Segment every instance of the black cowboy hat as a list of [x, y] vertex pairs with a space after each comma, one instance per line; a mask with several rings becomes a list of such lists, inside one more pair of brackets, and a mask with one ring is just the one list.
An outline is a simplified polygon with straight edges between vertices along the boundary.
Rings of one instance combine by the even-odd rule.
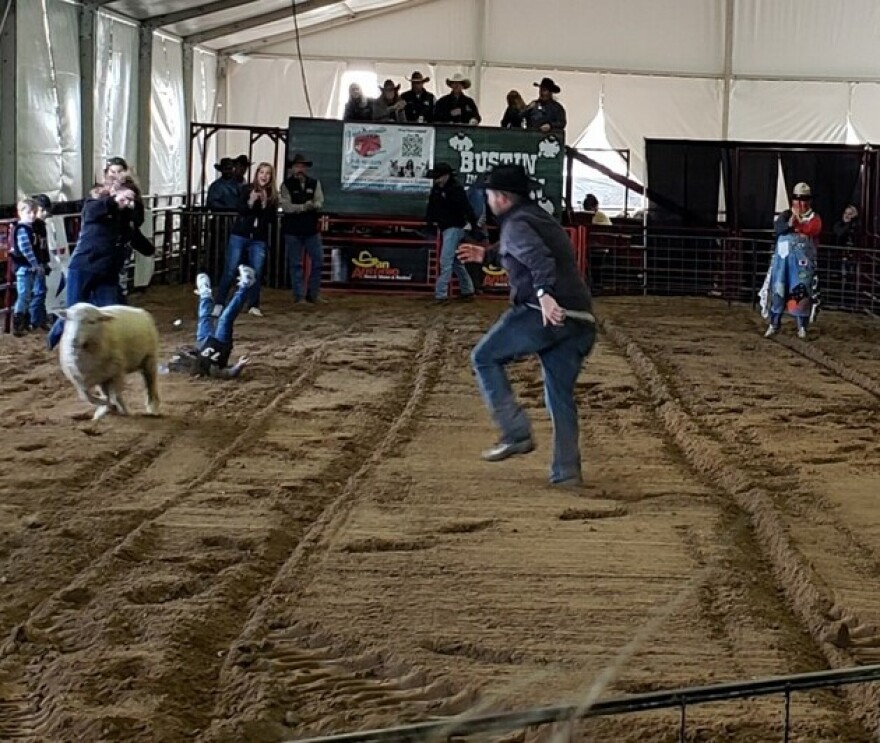
[[400, 89], [401, 85], [399, 84], [395, 85], [391, 79], [386, 79], [383, 85], [379, 87], [381, 91], [390, 90], [394, 90], [396, 91]]
[[290, 165], [303, 164], [308, 167], [312, 167], [313, 162], [309, 160], [301, 153], [296, 153], [293, 157], [289, 162]]
[[436, 163], [426, 174], [427, 178], [435, 179], [447, 175], [453, 175], [455, 172], [449, 164], [444, 162]]
[[247, 155], [241, 154], [234, 159], [234, 164], [239, 164], [245, 167], [251, 167], [252, 163]]
[[561, 92], [561, 88], [549, 77], [544, 77], [539, 84], [537, 81], [533, 85], [538, 88], [548, 90], [552, 93], [557, 94]]
[[227, 157], [223, 157], [219, 162], [214, 164], [214, 168], [218, 171], [222, 171], [226, 168], [230, 168], [234, 167], [235, 163], [234, 159]]
[[414, 82], [427, 83], [432, 79], [429, 77], [423, 76], [420, 71], [414, 71], [410, 77], [406, 78], [408, 82]]
[[522, 165], [498, 165], [488, 175], [485, 181], [485, 187], [488, 189], [507, 192], [524, 196], [529, 196], [532, 189], [540, 185], [530, 177]]

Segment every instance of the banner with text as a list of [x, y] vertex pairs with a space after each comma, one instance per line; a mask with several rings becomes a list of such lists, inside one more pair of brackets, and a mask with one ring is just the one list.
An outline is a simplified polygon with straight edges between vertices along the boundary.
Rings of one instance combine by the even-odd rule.
[[428, 194], [433, 183], [426, 176], [433, 163], [435, 139], [435, 130], [431, 127], [352, 123], [345, 123], [343, 131], [343, 144], [341, 178], [342, 191], [365, 191], [413, 194]]

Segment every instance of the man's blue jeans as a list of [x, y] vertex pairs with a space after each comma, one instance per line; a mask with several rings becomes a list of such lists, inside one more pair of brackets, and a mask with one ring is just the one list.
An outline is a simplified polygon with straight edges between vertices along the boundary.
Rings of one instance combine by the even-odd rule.
[[239, 287], [215, 322], [212, 314], [214, 302], [211, 296], [201, 297], [199, 301], [198, 318], [196, 333], [197, 345], [201, 348], [201, 344], [212, 336], [223, 343], [232, 343], [234, 323], [243, 308], [249, 291], [248, 287]]
[[[317, 299], [320, 293], [321, 279], [323, 263], [323, 252], [320, 235], [316, 234], [311, 236], [303, 237], [292, 235], [285, 235], [285, 243], [290, 273], [292, 291], [295, 299], [299, 300], [305, 296], [311, 299]], [[310, 263], [310, 271], [304, 295], [304, 257], [307, 253]]]
[[464, 228], [452, 228], [442, 230], [442, 245], [439, 260], [439, 272], [435, 288], [435, 299], [446, 299], [448, 295], [448, 288], [454, 271], [459, 280], [461, 296], [474, 295], [474, 287], [470, 276], [464, 266], [456, 257], [456, 251], [464, 235]]
[[249, 293], [249, 307], [260, 307], [260, 300], [261, 278], [268, 251], [267, 243], [232, 234], [229, 238], [226, 254], [224, 270], [215, 299], [217, 304], [225, 304], [227, 296], [234, 280], [238, 273], [238, 266], [244, 263], [254, 269], [256, 280]]
[[[116, 304], [118, 300], [118, 275], [110, 278], [95, 273], [74, 268], [69, 268], [66, 277], [66, 307], [69, 308], [78, 302], [89, 302], [98, 307], [104, 307]], [[60, 317], [53, 326], [48, 336], [47, 341], [50, 349], [55, 349], [63, 334], [64, 322]]]
[[14, 308], [15, 315], [23, 315], [28, 311], [31, 326], [35, 328], [40, 327], [47, 319], [45, 302], [47, 293], [46, 279], [44, 274], [38, 273], [36, 269], [22, 266], [15, 270], [17, 296]]
[[520, 305], [509, 309], [480, 341], [472, 353], [471, 359], [484, 400], [501, 434], [501, 440], [507, 444], [531, 438], [531, 426], [526, 414], [516, 400], [505, 370], [506, 364], [532, 354], [537, 354], [542, 365], [546, 403], [553, 425], [553, 459], [550, 474], [552, 482], [581, 476], [578, 416], [574, 394], [576, 381], [581, 368], [595, 341], [596, 331], [592, 324], [566, 320], [562, 326], [544, 326], [540, 311]]

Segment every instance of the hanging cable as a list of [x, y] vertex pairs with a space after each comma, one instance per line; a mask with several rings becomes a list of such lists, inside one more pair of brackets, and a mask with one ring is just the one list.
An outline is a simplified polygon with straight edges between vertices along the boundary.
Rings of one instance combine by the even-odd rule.
[[301, 72], [303, 86], [306, 102], [310, 117], [314, 117], [304, 63], [301, 46], [300, 35], [300, 31], [298, 21], [297, 0], [291, 0], [291, 6], [295, 29], [295, 35], [297, 50], [297, 54]]

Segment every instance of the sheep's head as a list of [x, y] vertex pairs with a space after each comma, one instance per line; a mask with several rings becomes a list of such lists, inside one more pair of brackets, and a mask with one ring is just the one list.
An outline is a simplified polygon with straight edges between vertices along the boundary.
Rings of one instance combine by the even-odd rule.
[[112, 318], [102, 312], [99, 308], [87, 303], [78, 303], [65, 310], [61, 310], [56, 313], [65, 320], [64, 337], [74, 349], [87, 351], [96, 346], [104, 324]]

